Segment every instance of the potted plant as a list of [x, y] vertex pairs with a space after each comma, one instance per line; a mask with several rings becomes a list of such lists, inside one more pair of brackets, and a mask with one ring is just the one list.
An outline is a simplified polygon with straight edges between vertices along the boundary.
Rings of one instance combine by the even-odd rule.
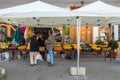
[[116, 55], [115, 49], [119, 48], [118, 47], [118, 45], [117, 41], [114, 40], [110, 40], [108, 44], [108, 47], [112, 48], [111, 49], [111, 56], [109, 56], [115, 59]]
[[109, 47], [111, 47], [111, 50], [114, 50], [118, 48], [118, 44], [117, 41], [113, 40], [110, 40], [108, 44]]
[[100, 39], [99, 39], [95, 41], [95, 44], [100, 45], [104, 45], [104, 42]]

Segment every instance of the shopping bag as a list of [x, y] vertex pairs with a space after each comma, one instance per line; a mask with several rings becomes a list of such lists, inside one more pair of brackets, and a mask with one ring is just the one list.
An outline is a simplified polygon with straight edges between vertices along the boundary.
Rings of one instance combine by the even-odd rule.
[[36, 62], [38, 63], [42, 61], [44, 61], [40, 53], [37, 53], [37, 55], [35, 57]]
[[9, 52], [3, 52], [2, 55], [2, 59], [6, 61], [9, 61]]

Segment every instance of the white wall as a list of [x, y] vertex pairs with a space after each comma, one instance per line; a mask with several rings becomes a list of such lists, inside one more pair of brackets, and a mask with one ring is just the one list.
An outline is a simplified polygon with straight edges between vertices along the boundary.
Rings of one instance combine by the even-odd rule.
[[93, 43], [95, 43], [95, 42], [98, 38], [98, 26], [94, 26], [93, 29]]
[[118, 29], [118, 25], [114, 25], [114, 38], [115, 40], [119, 40], [118, 35], [119, 37], [118, 31], [119, 33]]

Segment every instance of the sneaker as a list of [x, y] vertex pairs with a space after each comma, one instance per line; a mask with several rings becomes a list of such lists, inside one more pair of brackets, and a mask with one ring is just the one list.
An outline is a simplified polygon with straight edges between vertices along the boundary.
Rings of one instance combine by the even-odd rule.
[[37, 64], [34, 64], [35, 67]]
[[54, 66], [56, 64], [48, 64], [48, 66]]
[[52, 63], [48, 62], [46, 63], [50, 64]]
[[30, 64], [30, 66], [35, 66], [32, 64]]

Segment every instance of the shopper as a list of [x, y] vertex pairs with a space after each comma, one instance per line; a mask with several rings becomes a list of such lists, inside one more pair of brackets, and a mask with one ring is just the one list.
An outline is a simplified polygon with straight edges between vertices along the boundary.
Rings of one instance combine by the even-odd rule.
[[45, 59], [44, 55], [45, 56], [44, 50], [45, 52], [45, 47], [44, 43], [45, 45], [45, 40], [42, 35], [43, 34], [39, 34], [38, 43], [39, 41], [39, 50], [44, 60]]
[[47, 59], [50, 64], [51, 65], [55, 64], [54, 63], [53, 51], [55, 39], [54, 41], [53, 32], [51, 29], [49, 32], [49, 36], [47, 40], [45, 41], [47, 52], [48, 50], [48, 54], [50, 59]]
[[37, 61], [35, 58], [39, 50], [39, 42], [37, 40], [37, 36], [35, 35], [33, 35], [30, 42], [30, 65], [32, 66], [37, 64], [36, 60]]

